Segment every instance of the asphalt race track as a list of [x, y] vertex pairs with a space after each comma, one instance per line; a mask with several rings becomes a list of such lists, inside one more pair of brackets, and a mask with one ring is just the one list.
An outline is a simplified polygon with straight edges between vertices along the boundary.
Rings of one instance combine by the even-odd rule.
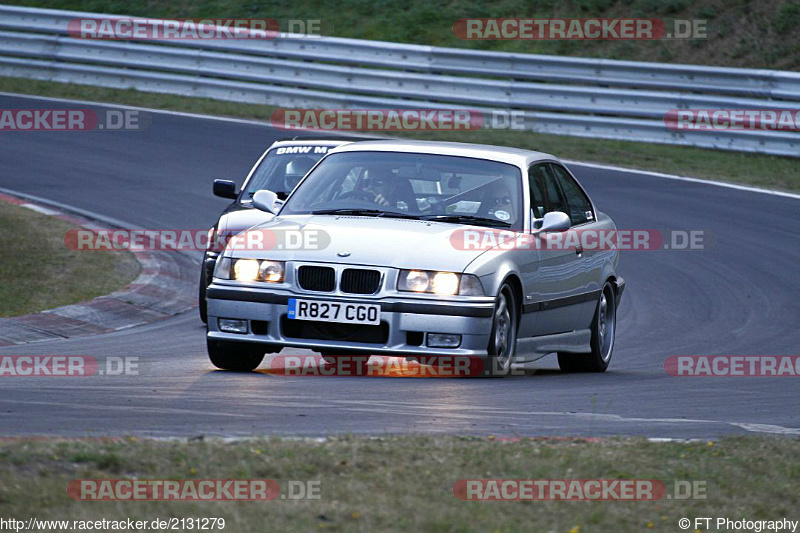
[[[601, 375], [561, 375], [554, 356], [544, 358], [526, 375], [502, 379], [429, 379], [366, 377], [286, 377], [260, 372], [244, 375], [214, 370], [205, 352], [204, 328], [195, 311], [149, 325], [101, 336], [0, 348], [0, 355], [42, 355], [139, 356], [143, 364], [139, 377], [0, 377], [0, 434], [12, 435], [248, 436], [252, 435], [321, 436], [337, 432], [368, 434], [416, 432], [492, 435], [505, 437], [642, 435], [652, 437], [711, 438], [726, 434], [760, 432], [800, 435], [800, 378], [674, 377], [665, 373], [664, 360], [670, 355], [800, 355], [798, 272], [800, 261], [800, 205], [797, 199], [620, 171], [570, 164], [601, 210], [611, 214], [620, 229], [703, 230], [716, 238], [712, 248], [699, 251], [624, 251], [619, 272], [628, 280], [618, 319], [617, 343], [609, 372]], [[137, 132], [3, 132], [0, 153], [0, 187], [60, 202], [145, 228], [207, 229], [227, 202], [211, 195], [212, 178], [241, 179], [265, 146], [286, 134], [261, 125], [157, 113], [148, 129]], [[58, 104], [36, 99], [0, 96], [0, 108], [87, 108], [80, 104]], [[14, 261], [6, 249], [2, 261]]]

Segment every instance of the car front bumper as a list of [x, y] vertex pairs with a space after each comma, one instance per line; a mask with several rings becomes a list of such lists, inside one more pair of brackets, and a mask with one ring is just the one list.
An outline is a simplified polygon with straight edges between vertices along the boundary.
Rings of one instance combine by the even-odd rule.
[[[284, 347], [300, 347], [318, 351], [335, 350], [340, 353], [351, 352], [355, 354], [424, 356], [439, 355], [452, 355], [486, 357], [492, 323], [494, 300], [489, 297], [477, 298], [461, 301], [386, 296], [378, 298], [358, 298], [282, 290], [278, 291], [230, 285], [215, 281], [207, 291], [208, 313], [208, 339], [263, 343], [266, 352], [275, 352]], [[357, 326], [306, 321], [287, 319], [289, 297], [343, 303], [368, 303], [381, 305], [381, 331], [370, 330], [379, 326]], [[427, 347], [428, 333], [461, 335], [461, 344], [456, 348]], [[218, 320], [222, 319], [248, 320], [248, 333], [232, 333], [220, 331]], [[326, 336], [333, 328], [339, 336], [343, 330], [353, 332], [342, 335], [349, 339], [312, 338]], [[364, 340], [360, 332], [375, 331], [372, 339]]]

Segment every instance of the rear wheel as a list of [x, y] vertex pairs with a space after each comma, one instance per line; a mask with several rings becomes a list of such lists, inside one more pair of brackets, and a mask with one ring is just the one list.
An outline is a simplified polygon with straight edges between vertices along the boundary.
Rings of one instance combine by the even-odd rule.
[[596, 309], [591, 328], [591, 352], [586, 354], [558, 353], [559, 366], [562, 372], [605, 372], [609, 365], [613, 353], [616, 325], [616, 295], [611, 282], [606, 282], [601, 293]]
[[518, 324], [518, 317], [515, 292], [509, 283], [504, 283], [501, 287], [496, 300], [493, 318], [493, 322], [488, 349], [488, 356], [485, 362], [484, 375], [498, 377], [508, 375], [515, 355]]
[[207, 351], [212, 364], [221, 369], [240, 372], [249, 372], [254, 370], [259, 366], [263, 359], [266, 350], [256, 344], [227, 341], [212, 340], [208, 338], [207, 343]]

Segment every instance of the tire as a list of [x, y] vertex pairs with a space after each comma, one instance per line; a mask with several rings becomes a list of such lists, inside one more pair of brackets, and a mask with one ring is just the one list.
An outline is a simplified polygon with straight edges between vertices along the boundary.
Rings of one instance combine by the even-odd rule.
[[616, 296], [614, 288], [610, 282], [606, 282], [599, 298], [593, 319], [591, 330], [591, 352], [586, 354], [558, 353], [558, 360], [559, 366], [562, 372], [605, 372], [610, 364], [615, 340], [616, 324]]
[[225, 370], [240, 372], [249, 372], [255, 370], [263, 360], [265, 351], [259, 345], [248, 343], [225, 341], [207, 339], [207, 351], [212, 364], [218, 368]]
[[205, 263], [201, 266], [201, 270], [198, 295], [198, 308], [201, 319], [203, 323], [207, 323], [207, 303], [206, 299], [207, 281]]
[[365, 355], [357, 355], [345, 354], [334, 351], [322, 351], [322, 358], [326, 364], [335, 365], [338, 369], [340, 366], [337, 360], [343, 359], [341, 366], [344, 373], [341, 375], [365, 376], [367, 373], [367, 368], [369, 356]]
[[487, 355], [482, 375], [492, 377], [502, 377], [509, 374], [516, 350], [518, 323], [517, 298], [511, 285], [506, 282], [501, 287], [498, 293], [495, 306], [489, 344], [487, 348]]

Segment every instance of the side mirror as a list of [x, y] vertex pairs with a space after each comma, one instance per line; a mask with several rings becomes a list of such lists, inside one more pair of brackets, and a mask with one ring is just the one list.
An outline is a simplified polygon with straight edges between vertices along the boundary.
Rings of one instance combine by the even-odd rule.
[[236, 185], [234, 181], [217, 179], [213, 183], [213, 194], [219, 197], [232, 199], [236, 199], [238, 195], [236, 191]]
[[571, 223], [569, 217], [566, 213], [558, 211], [546, 213], [541, 220], [541, 226], [533, 231], [536, 232], [560, 232], [568, 230], [571, 226]]
[[264, 189], [256, 192], [253, 197], [253, 206], [260, 210], [273, 214], [275, 214], [280, 206], [277, 195], [275, 192]]

